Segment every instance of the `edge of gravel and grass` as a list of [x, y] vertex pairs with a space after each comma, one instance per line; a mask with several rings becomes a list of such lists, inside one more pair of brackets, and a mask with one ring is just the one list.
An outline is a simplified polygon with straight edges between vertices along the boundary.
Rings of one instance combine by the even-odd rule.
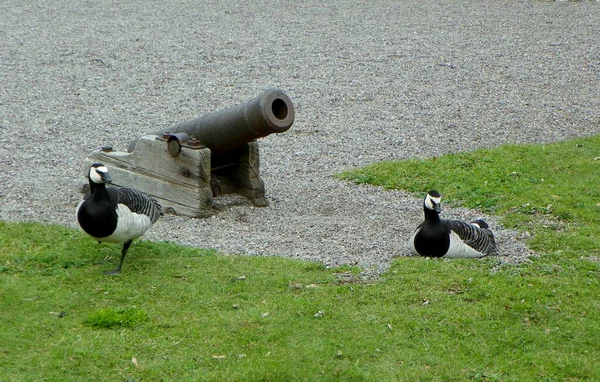
[[597, 233], [600, 227], [600, 190], [597, 186], [600, 182], [600, 134], [588, 137], [538, 145], [505, 145], [495, 148], [446, 155], [438, 158], [416, 159], [397, 162], [388, 161], [373, 164], [360, 169], [347, 171], [338, 176], [343, 179], [380, 186], [389, 189], [400, 189], [422, 194], [431, 189], [437, 189], [447, 201], [454, 205], [480, 210], [485, 213], [500, 216], [499, 222], [506, 227], [524, 232], [531, 238], [527, 242], [533, 250], [543, 253], [569, 254], [575, 256], [597, 256], [600, 252], [600, 242]]
[[[592, 380], [600, 378], [597, 370], [600, 306], [600, 270], [597, 239], [588, 232], [598, 232], [597, 191], [588, 185], [598, 183], [598, 171], [591, 171], [599, 162], [600, 138], [592, 137], [545, 145], [509, 146], [428, 160], [378, 164], [341, 177], [369, 183], [385, 182], [386, 187], [407, 186], [409, 177], [416, 188], [438, 188], [452, 203], [473, 206], [502, 215], [501, 222], [530, 231], [532, 244], [541, 255], [517, 266], [498, 266], [497, 258], [447, 260], [400, 256], [377, 283], [358, 282], [358, 267], [327, 268], [317, 263], [278, 258], [230, 256], [209, 250], [143, 241], [134, 244], [125, 273], [115, 278], [101, 274], [118, 255], [118, 245], [98, 245], [78, 231], [48, 224], [0, 222], [0, 303], [1, 335], [4, 340], [0, 360], [6, 380], [76, 380], [80, 379], [177, 380], [192, 378], [207, 380], [440, 380]], [[443, 187], [427, 180], [432, 169], [453, 179]], [[410, 168], [411, 177], [403, 176], [403, 166]], [[511, 198], [502, 197], [510, 188]]]

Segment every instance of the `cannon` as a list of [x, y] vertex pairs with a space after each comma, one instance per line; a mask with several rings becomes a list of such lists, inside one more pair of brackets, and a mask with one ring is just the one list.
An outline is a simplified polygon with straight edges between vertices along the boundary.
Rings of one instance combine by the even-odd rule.
[[[153, 132], [148, 134], [159, 136], [166, 134], [175, 136], [176, 140], [194, 138], [203, 145], [211, 149], [212, 153], [228, 153], [258, 138], [265, 137], [273, 133], [281, 133], [287, 131], [291, 126], [294, 120], [294, 110], [290, 98], [281, 91], [273, 89], [263, 92], [258, 96], [244, 103], [219, 111], [207, 114], [197, 118], [182, 122], [168, 128]], [[128, 151], [134, 151], [135, 141], [129, 146]]]
[[256, 140], [274, 133], [282, 133], [290, 128], [294, 120], [294, 109], [290, 98], [280, 90], [270, 89], [244, 103], [179, 123], [144, 135], [130, 143], [126, 152], [113, 151], [110, 146], [105, 146], [100, 150], [94, 151], [86, 161], [86, 166], [97, 161], [109, 166], [114, 185], [132, 187], [155, 197], [167, 211], [180, 215], [195, 217], [206, 217], [229, 205], [249, 202], [256, 206], [266, 206], [264, 183], [259, 173], [259, 148]]

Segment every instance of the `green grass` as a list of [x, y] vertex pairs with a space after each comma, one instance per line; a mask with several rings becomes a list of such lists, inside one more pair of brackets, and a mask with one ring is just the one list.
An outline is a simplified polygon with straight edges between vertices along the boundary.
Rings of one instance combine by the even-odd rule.
[[[348, 282], [340, 273], [358, 274], [358, 268], [327, 269], [319, 264], [276, 258], [225, 255], [209, 250], [143, 241], [133, 244], [121, 276], [105, 276], [102, 271], [113, 268], [121, 250], [119, 245], [99, 245], [80, 232], [61, 227], [29, 223], [0, 223], [0, 381], [182, 381], [186, 380], [237, 381], [600, 381], [600, 266], [596, 238], [581, 239], [583, 227], [598, 230], [596, 202], [589, 202], [586, 195], [593, 195], [597, 174], [589, 174], [589, 187], [558, 184], [545, 173], [537, 178], [556, 185], [552, 193], [574, 202], [567, 216], [558, 214], [558, 201], [545, 211], [541, 188], [536, 188], [529, 167], [487, 161], [486, 173], [505, 174], [500, 165], [530, 180], [513, 184], [514, 206], [492, 187], [471, 193], [455, 185], [471, 179], [434, 184], [427, 183], [428, 171], [423, 172], [421, 189], [436, 188], [452, 200], [500, 214], [517, 226], [521, 213], [529, 231], [566, 237], [563, 249], [550, 246], [541, 256], [519, 266], [498, 266], [498, 260], [399, 258], [377, 283]], [[560, 164], [578, 172], [581, 164], [591, 172], [599, 162], [586, 159], [598, 139], [545, 146], [544, 151], [572, 151], [581, 155], [565, 154]], [[520, 162], [532, 162], [540, 156], [539, 146], [498, 148], [499, 152], [518, 150]], [[433, 161], [439, 171], [457, 158], [443, 157]], [[488, 182], [512, 179], [488, 176]], [[364, 171], [361, 180], [376, 178]], [[471, 174], [481, 170], [479, 165], [472, 165]], [[464, 156], [483, 157], [482, 151]], [[547, 156], [545, 169], [554, 166]], [[561, 226], [560, 231], [542, 226]], [[388, 184], [394, 188], [391, 171]]]
[[[145, 311], [137, 308], [123, 308], [119, 309], [111, 308], [102, 308], [92, 313], [84, 323], [92, 327], [101, 328], [132, 327], [147, 320], [148, 317]], [[58, 313], [63, 316], [67, 313]]]
[[354, 182], [372, 184], [391, 189], [403, 189], [423, 195], [432, 188], [438, 190], [446, 200], [458, 205], [480, 209], [488, 213], [501, 215], [503, 224], [508, 227], [530, 232], [534, 235], [530, 243], [533, 249], [544, 252], [568, 252], [576, 255], [580, 253], [598, 255], [600, 251], [600, 166], [600, 135], [543, 145], [507, 145], [496, 148], [448, 155], [438, 158], [377, 163], [361, 169], [344, 172], [340, 177]]

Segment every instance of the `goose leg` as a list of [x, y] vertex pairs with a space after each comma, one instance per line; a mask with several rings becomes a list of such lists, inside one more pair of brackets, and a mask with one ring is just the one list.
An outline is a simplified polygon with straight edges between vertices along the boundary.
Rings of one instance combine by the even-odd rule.
[[116, 275], [120, 273], [121, 271], [122, 265], [127, 252], [132, 242], [132, 240], [128, 240], [130, 241], [125, 242], [123, 246], [119, 265], [114, 270], [105, 272], [106, 275]]

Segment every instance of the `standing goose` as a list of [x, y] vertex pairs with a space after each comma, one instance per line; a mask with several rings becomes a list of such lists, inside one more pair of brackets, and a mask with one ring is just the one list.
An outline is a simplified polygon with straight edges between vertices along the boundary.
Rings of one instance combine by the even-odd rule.
[[430, 257], [467, 258], [473, 258], [498, 254], [493, 234], [488, 225], [482, 218], [470, 223], [459, 220], [444, 220], [439, 217], [441, 197], [437, 191], [431, 190], [426, 196], [424, 202], [424, 212], [425, 220], [416, 229], [409, 241], [409, 246], [413, 254]]
[[128, 249], [134, 239], [141, 237], [158, 219], [161, 214], [161, 206], [156, 200], [136, 190], [129, 188], [107, 188], [105, 184], [111, 182], [107, 167], [100, 163], [93, 163], [89, 169], [88, 176], [90, 192], [78, 206], [76, 212], [77, 220], [82, 229], [88, 234], [99, 241], [118, 243], [124, 243], [122, 249], [119, 265], [114, 270], [105, 272], [107, 274], [119, 274]]

